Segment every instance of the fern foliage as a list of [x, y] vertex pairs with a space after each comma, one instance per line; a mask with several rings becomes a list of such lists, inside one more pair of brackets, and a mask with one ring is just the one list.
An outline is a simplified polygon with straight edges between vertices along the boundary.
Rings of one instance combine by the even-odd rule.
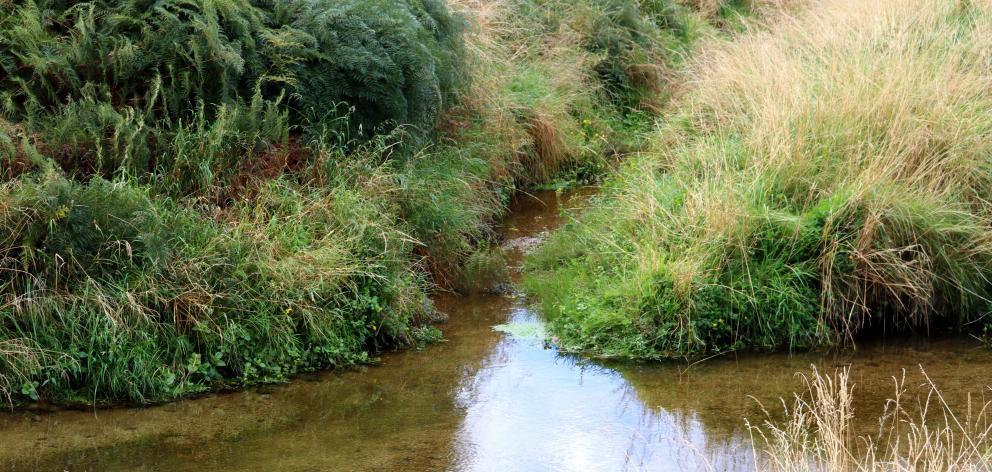
[[[211, 121], [236, 107], [253, 111], [252, 103], [263, 103], [287, 117], [286, 126], [306, 129], [348, 115], [351, 135], [366, 136], [404, 124], [423, 130], [432, 129], [440, 111], [452, 98], [458, 82], [457, 71], [462, 54], [462, 21], [449, 13], [443, 0], [148, 0], [75, 2], [62, 0], [0, 1], [0, 119], [25, 125], [24, 133], [74, 173], [154, 172], [162, 160], [171, 161], [171, 145], [178, 131], [200, 120]], [[250, 114], [248, 121], [262, 121], [274, 115]], [[249, 145], [276, 145], [263, 139]]]

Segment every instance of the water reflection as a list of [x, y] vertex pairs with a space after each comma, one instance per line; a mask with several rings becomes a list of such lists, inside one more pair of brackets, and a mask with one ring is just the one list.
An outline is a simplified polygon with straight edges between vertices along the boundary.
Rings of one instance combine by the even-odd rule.
[[[446, 342], [422, 352], [409, 351], [386, 355], [382, 364], [360, 372], [325, 373], [282, 386], [188, 400], [152, 408], [0, 414], [0, 470], [181, 470], [482, 471], [753, 470], [748, 435], [743, 418], [762, 419], [757, 400], [770, 407], [802, 386], [795, 373], [814, 363], [826, 371], [852, 364], [857, 432], [870, 433], [884, 401], [893, 392], [891, 377], [908, 368], [910, 385], [922, 382], [916, 366], [922, 363], [954, 407], [965, 404], [967, 394], [986, 386], [992, 367], [992, 352], [970, 339], [906, 340], [894, 343], [864, 344], [855, 352], [761, 355], [714, 359], [697, 365], [599, 363], [563, 355], [536, 342], [494, 332], [491, 326], [508, 321], [529, 322], [536, 319], [522, 298], [480, 295], [468, 298], [440, 296], [437, 305], [451, 315]], [[540, 203], [518, 206], [507, 226], [511, 237], [531, 237], [560, 223], [555, 194], [542, 194]]]
[[[618, 371], [544, 348], [540, 342], [505, 336], [475, 374], [464, 379], [457, 400], [468, 408], [456, 437], [456, 470], [474, 471], [521, 470], [691, 470], [708, 465], [724, 470], [733, 466], [748, 466], [740, 453], [746, 445], [738, 441], [710, 445], [706, 429], [693, 412], [650, 407], [641, 398], [631, 383]], [[511, 321], [532, 323], [537, 317], [529, 310], [519, 307], [512, 312]]]

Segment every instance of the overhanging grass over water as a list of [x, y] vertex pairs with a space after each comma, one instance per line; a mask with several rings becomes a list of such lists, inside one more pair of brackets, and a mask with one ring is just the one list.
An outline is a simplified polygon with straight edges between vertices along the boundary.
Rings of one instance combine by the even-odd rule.
[[727, 42], [711, 45], [689, 70], [690, 88], [677, 99], [675, 115], [661, 122], [652, 151], [628, 163], [587, 210], [529, 259], [528, 290], [539, 295], [552, 327], [567, 347], [603, 355], [639, 358], [693, 357], [739, 349], [803, 348], [848, 340], [867, 327], [925, 330], [945, 325], [980, 331], [988, 314], [992, 269], [992, 139], [989, 52], [992, 48], [992, 5], [986, 2], [888, 0], [879, 2], [841, 1], [815, 3], [808, 11]]
[[470, 290], [505, 271], [495, 254], [492, 227], [516, 186], [595, 180], [611, 158], [643, 143], [639, 137], [665, 89], [664, 67], [704, 24], [688, 9], [666, 1], [586, 0], [578, 2], [395, 0], [359, 1], [135, 1], [123, 2], [0, 2], [0, 213], [0, 396], [16, 401], [99, 402], [103, 400], [154, 401], [212, 389], [283, 380], [298, 371], [363, 362], [378, 351], [438, 337], [436, 331], [415, 328], [434, 314], [426, 294], [435, 287]]

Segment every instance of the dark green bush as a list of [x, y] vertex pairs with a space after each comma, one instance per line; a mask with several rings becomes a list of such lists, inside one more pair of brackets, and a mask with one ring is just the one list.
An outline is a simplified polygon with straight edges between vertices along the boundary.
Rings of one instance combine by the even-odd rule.
[[251, 132], [272, 115], [267, 108], [275, 107], [277, 115], [286, 115], [282, 135], [291, 127], [313, 127], [348, 116], [351, 136], [364, 136], [399, 125], [411, 125], [429, 132], [445, 104], [453, 98], [462, 54], [461, 20], [449, 14], [442, 0], [311, 1], [219, 0], [153, 0], [72, 2], [45, 0], [0, 3], [0, 118], [23, 125], [67, 169], [82, 174], [125, 172], [142, 175], [168, 159], [175, 134], [202, 120], [211, 122], [238, 109], [246, 116], [231, 130], [245, 142], [232, 153], [237, 155], [247, 147], [276, 145], [269, 137]]
[[443, 104], [451, 100], [458, 81], [457, 67], [461, 53], [462, 22], [447, 12], [443, 2], [436, 0], [298, 1], [281, 6], [279, 31], [295, 31], [293, 40], [303, 47], [288, 68], [294, 81], [300, 109], [319, 113], [331, 109], [340, 101], [355, 109], [351, 116], [356, 123], [371, 131], [385, 123], [417, 125], [430, 132]]

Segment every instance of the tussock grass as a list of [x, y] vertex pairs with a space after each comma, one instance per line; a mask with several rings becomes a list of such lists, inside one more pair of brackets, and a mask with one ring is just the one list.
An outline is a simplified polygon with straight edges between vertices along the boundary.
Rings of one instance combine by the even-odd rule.
[[852, 427], [854, 413], [852, 402], [856, 392], [849, 380], [849, 368], [830, 375], [815, 370], [809, 375], [802, 375], [807, 391], [796, 395], [791, 404], [783, 400], [785, 420], [766, 419], [762, 424], [749, 425], [755, 450], [757, 470], [783, 472], [818, 471], [860, 471], [867, 472], [896, 471], [932, 472], [953, 470], [968, 471], [988, 470], [992, 465], [992, 425], [990, 421], [990, 403], [969, 403], [965, 411], [954, 411], [945, 401], [938, 387], [923, 373], [926, 382], [916, 404], [909, 403], [904, 373], [902, 378], [894, 378], [894, 396], [886, 402], [885, 410], [879, 418], [879, 429], [876, 435], [856, 437]]
[[980, 331], [990, 310], [992, 253], [992, 213], [989, 206], [992, 120], [988, 54], [992, 29], [992, 3], [946, 0], [864, 2], [840, 0], [814, 3], [801, 13], [784, 14], [772, 26], [708, 45], [687, 71], [689, 86], [678, 98], [675, 113], [659, 126], [653, 151], [628, 164], [581, 216], [530, 260], [530, 289], [541, 296], [552, 325], [569, 347], [601, 354], [640, 358], [691, 357], [740, 349], [800, 348], [851, 341], [865, 328], [926, 330], [953, 327]]

